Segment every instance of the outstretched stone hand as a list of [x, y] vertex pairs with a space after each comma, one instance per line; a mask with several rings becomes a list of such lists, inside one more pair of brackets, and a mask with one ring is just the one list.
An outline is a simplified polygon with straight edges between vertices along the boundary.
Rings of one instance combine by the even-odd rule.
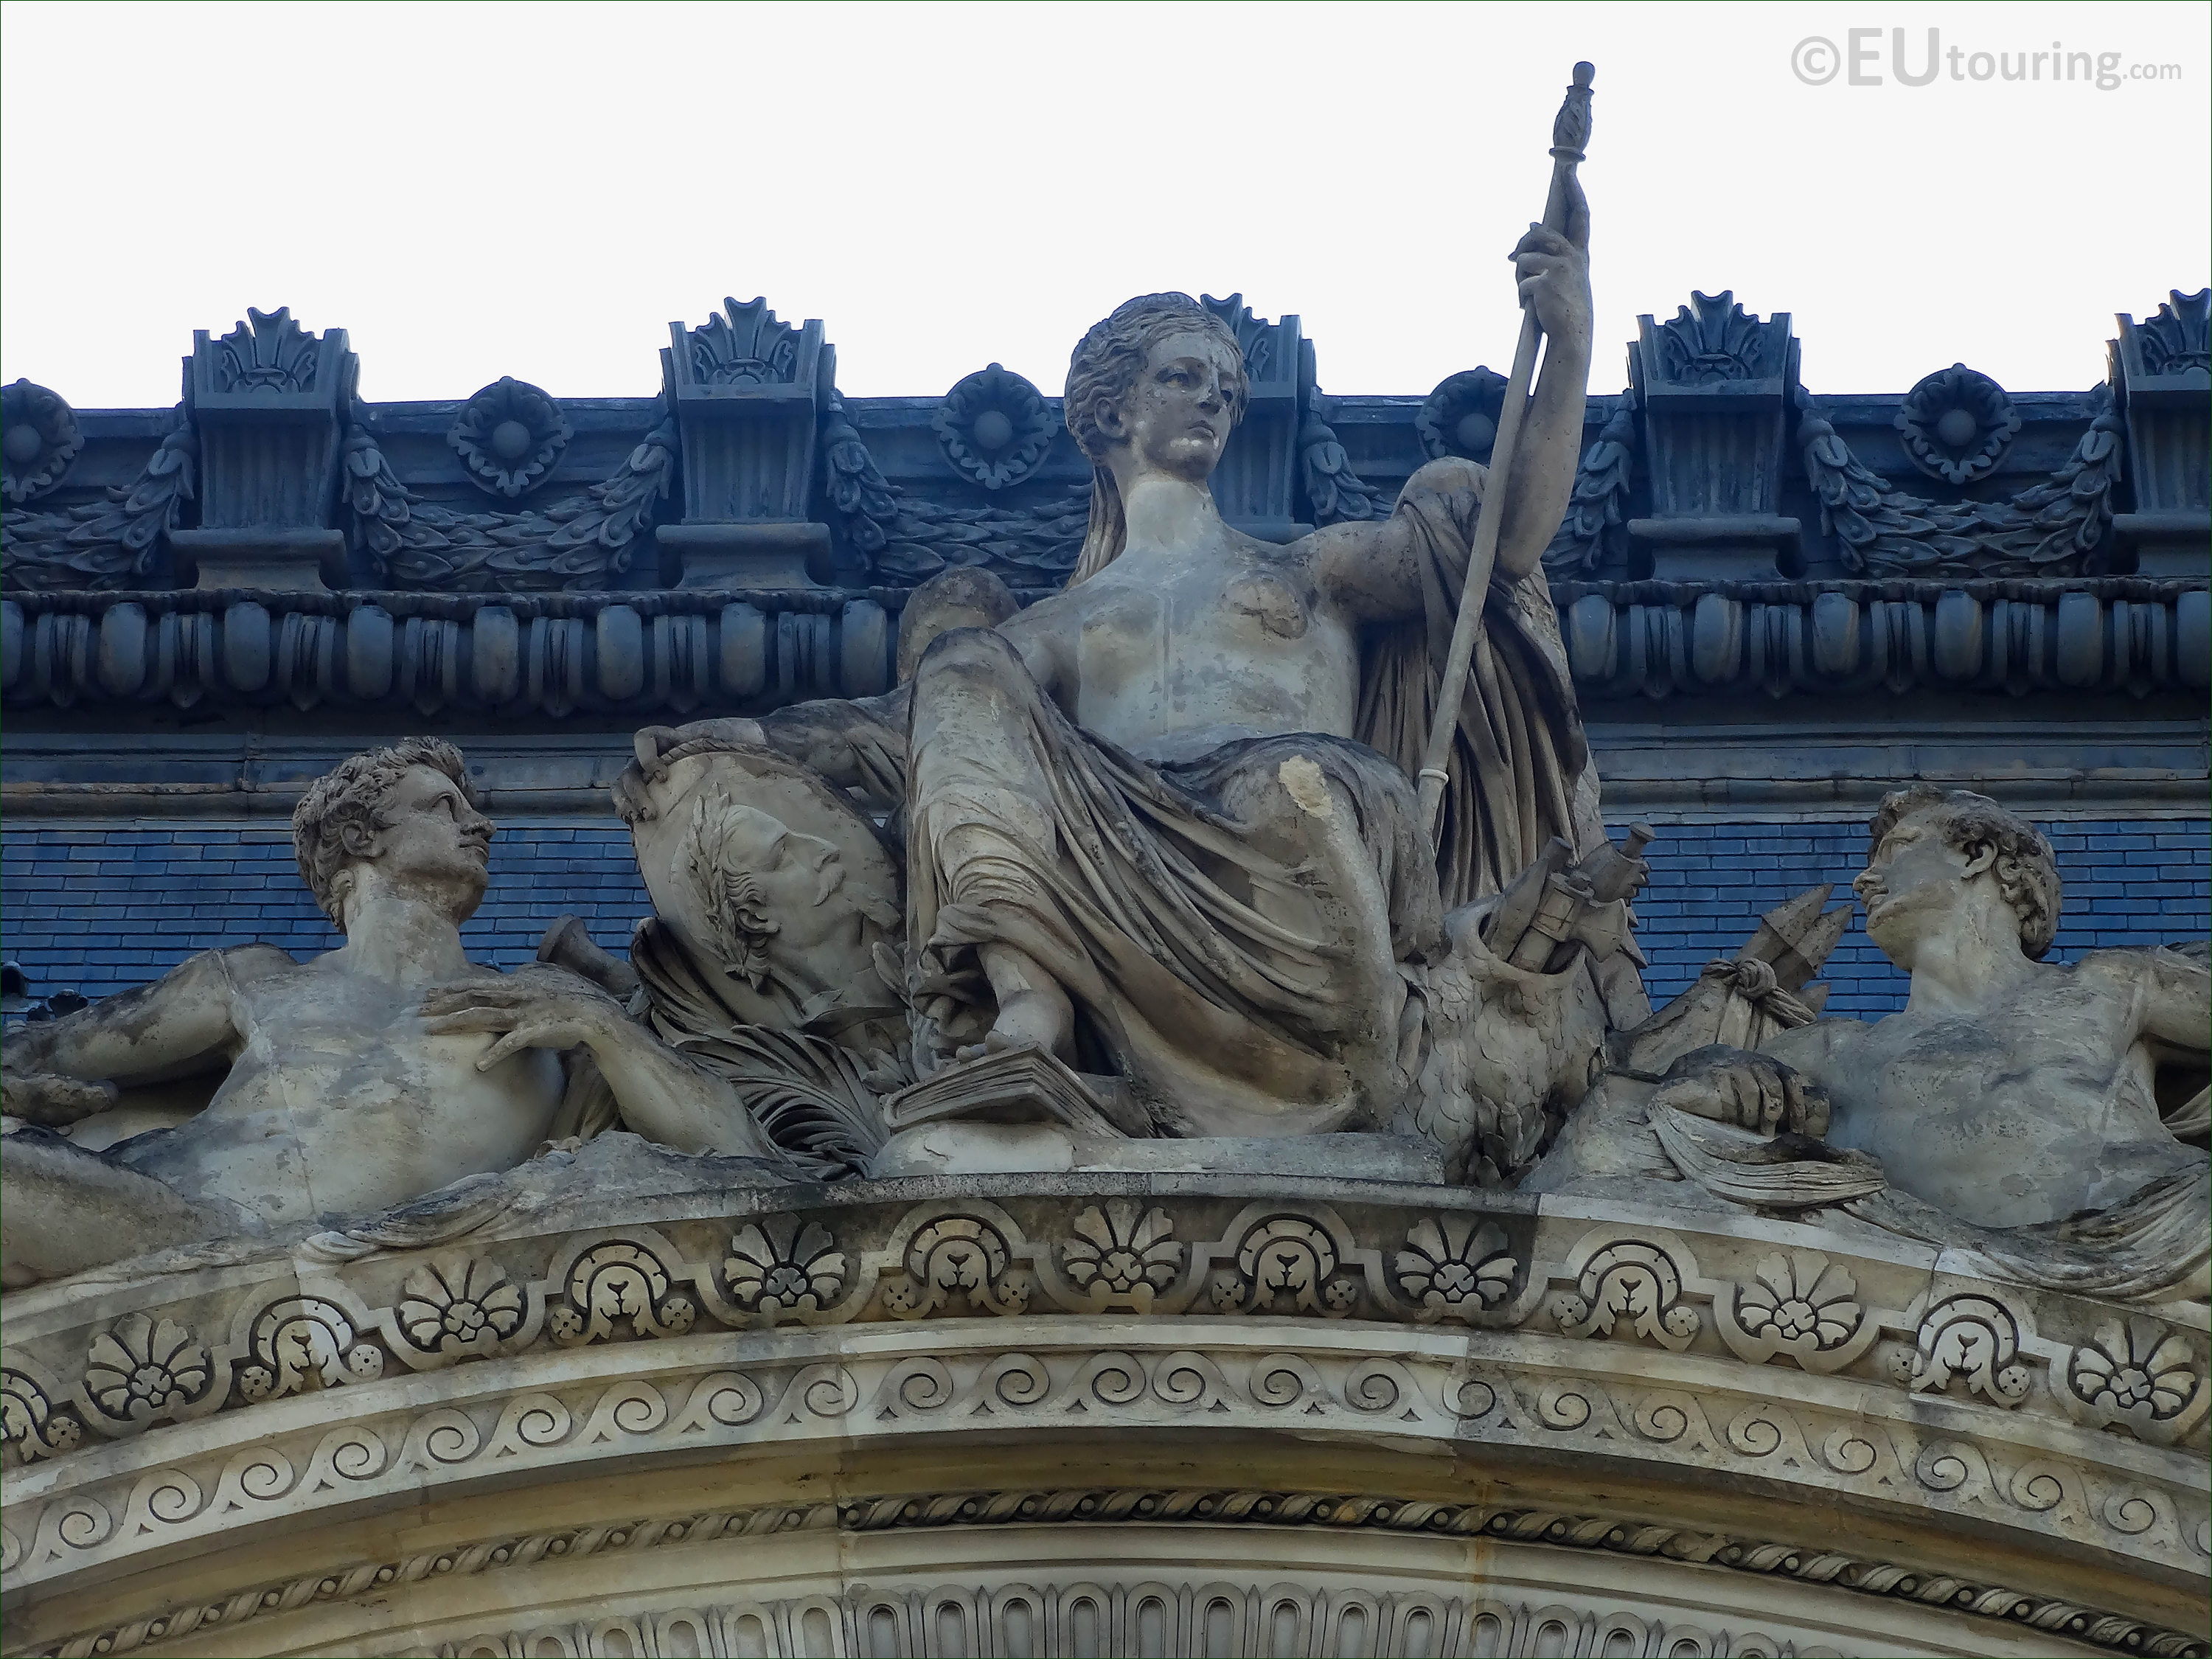
[[1668, 1069], [1650, 1103], [1761, 1133], [1790, 1132], [1817, 1138], [1826, 1133], [1831, 1105], [1826, 1091], [1796, 1070], [1768, 1057], [1715, 1043], [1685, 1054]]
[[434, 1035], [472, 1033], [496, 1035], [498, 1039], [476, 1063], [477, 1071], [485, 1071], [526, 1048], [570, 1049], [598, 1047], [618, 1037], [631, 1023], [622, 1005], [598, 987], [568, 969], [547, 964], [531, 964], [507, 975], [468, 979], [438, 987], [426, 994], [419, 1008], [428, 1029]]

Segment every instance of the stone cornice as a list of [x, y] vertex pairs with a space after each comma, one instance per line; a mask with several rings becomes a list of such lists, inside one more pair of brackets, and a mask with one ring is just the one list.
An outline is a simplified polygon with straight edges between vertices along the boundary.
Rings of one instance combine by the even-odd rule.
[[[2203, 1592], [2212, 1541], [2203, 1486], [2203, 1332], [2090, 1302], [1961, 1277], [1932, 1250], [1875, 1234], [1849, 1240], [1800, 1225], [1369, 1184], [1165, 1177], [995, 1177], [957, 1197], [930, 1181], [672, 1194], [609, 1210], [580, 1198], [477, 1228], [436, 1249], [392, 1252], [334, 1236], [224, 1267], [35, 1288], [9, 1297], [5, 1568], [13, 1591], [33, 1607], [175, 1554], [267, 1529], [324, 1527], [396, 1498], [653, 1468], [701, 1454], [868, 1458], [922, 1444], [1153, 1448], [1177, 1455], [1245, 1439], [1282, 1458], [1317, 1436], [1469, 1466], [1528, 1496], [1484, 1503], [1393, 1487], [1328, 1495], [1364, 1525], [1415, 1525], [1404, 1504], [1427, 1502], [1470, 1531], [1526, 1510], [1592, 1547], [1710, 1534], [1706, 1560], [1761, 1570], [1832, 1556], [1829, 1582], [1907, 1595], [1943, 1580], [1948, 1605], [2034, 1620], [2047, 1599], [2076, 1635]], [[893, 1507], [963, 1523], [992, 1516], [905, 1495]], [[2149, 1631], [2087, 1640], [2182, 1652], [2187, 1642]], [[1577, 1511], [1561, 1484], [1614, 1492], [1605, 1510]], [[1721, 1485], [1737, 1519], [1717, 1527], [1700, 1494]], [[1990, 1548], [2018, 1570], [1990, 1574]]]
[[[0, 602], [0, 699], [9, 708], [149, 714], [161, 708], [404, 714], [496, 723], [524, 719], [644, 721], [770, 708], [807, 698], [871, 696], [890, 688], [902, 589], [810, 592], [732, 590], [505, 596], [388, 592], [304, 593], [264, 589], [18, 595]], [[2200, 694], [2212, 674], [2212, 590], [2196, 579], [2075, 578], [1774, 582], [1565, 582], [1554, 588], [1571, 666], [1584, 700], [1721, 699], [1766, 708], [1780, 698], [1894, 697], [1928, 691], [2107, 699], [2124, 709], [2148, 696]]]

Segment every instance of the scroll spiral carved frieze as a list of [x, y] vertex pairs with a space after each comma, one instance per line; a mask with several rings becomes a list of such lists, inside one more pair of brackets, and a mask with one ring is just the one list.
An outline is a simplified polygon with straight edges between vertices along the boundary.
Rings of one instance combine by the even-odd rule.
[[[1869, 1296], [1866, 1264], [1798, 1247], [1740, 1255], [1736, 1245], [1605, 1223], [1521, 1274], [1512, 1218], [1459, 1209], [1247, 1205], [1160, 1195], [1006, 1207], [975, 1201], [763, 1215], [665, 1237], [641, 1228], [547, 1240], [544, 1256], [368, 1250], [332, 1266], [330, 1285], [246, 1299], [234, 1318], [203, 1291], [115, 1327], [68, 1401], [11, 1349], [3, 1395], [10, 1458], [61, 1472], [65, 1484], [5, 1517], [9, 1570], [46, 1577], [166, 1540], [198, 1537], [261, 1515], [442, 1481], [796, 1437], [963, 1430], [1265, 1428], [1343, 1432], [1378, 1423], [1401, 1435], [1639, 1453], [1675, 1468], [1755, 1474], [1948, 1510], [1963, 1504], [2008, 1525], [2161, 1553], [2205, 1555], [2189, 1490], [2007, 1431], [2021, 1412], [2174, 1446], [2202, 1421], [2202, 1387], [2189, 1337], [2148, 1316], [2054, 1345], [1993, 1297], [1961, 1290], [1924, 1310]], [[1825, 1559], [1808, 1581], [1915, 1598], [1930, 1574], [1802, 1547], [1576, 1517], [1459, 1510], [1368, 1497], [1194, 1494], [1176, 1500], [1193, 1519], [1237, 1512], [1258, 1523], [1449, 1528], [1607, 1550], [1644, 1538], [1674, 1558], [1789, 1574]], [[135, 1377], [144, 1421], [93, 1419], [100, 1435], [148, 1433], [158, 1455], [164, 1421], [234, 1408], [264, 1413], [163, 1468], [125, 1475], [71, 1474], [76, 1414], [122, 1410]], [[286, 1606], [408, 1574], [488, 1570], [551, 1552], [548, 1536], [443, 1551], [448, 1567], [386, 1561], [266, 1588]], [[634, 1342], [619, 1377], [472, 1383], [479, 1358]], [[2097, 1628], [2167, 1638], [2079, 1605], [1973, 1584], [1973, 1609], [2087, 1638]], [[1062, 1500], [1029, 1493], [927, 1500], [933, 1524], [1036, 1518]], [[684, 1337], [708, 1321], [746, 1331], [779, 1326], [776, 1352], [722, 1350], [708, 1370]], [[1798, 1398], [1759, 1380], [1762, 1363], [1853, 1376], [1850, 1396]], [[282, 1413], [283, 1396], [338, 1383], [356, 1403], [343, 1425]], [[115, 1651], [155, 1641], [158, 1617], [223, 1627], [228, 1601], [143, 1619]], [[1068, 1338], [1097, 1312], [1141, 1317], [1120, 1345]], [[1931, 1437], [1907, 1397], [1942, 1390], [1961, 1413]], [[375, 1379], [374, 1328], [406, 1363], [408, 1395]], [[1886, 1371], [1866, 1346], [1883, 1329], [1904, 1337], [1905, 1364]], [[805, 1524], [886, 1525], [866, 1501]], [[260, 1403], [221, 1380], [259, 1366], [271, 1376]], [[856, 1320], [883, 1334], [856, 1350], [829, 1328]], [[1711, 1249], [1745, 1264], [1716, 1278], [1696, 1257]], [[1446, 1322], [1473, 1334], [1431, 1352]]]
[[537, 488], [559, 460], [574, 433], [558, 403], [536, 386], [504, 377], [472, 395], [458, 412], [447, 435], [471, 480], [485, 490], [511, 501]]
[[[1939, 1505], [1954, 1495], [2022, 1525], [2095, 1529], [2112, 1538], [2172, 1537], [2180, 1523], [2171, 1498], [2126, 1476], [2097, 1476], [2076, 1463], [1948, 1439], [1925, 1439], [1908, 1424], [1867, 1419], [1845, 1399], [1826, 1410], [1715, 1393], [1707, 1387], [1656, 1388], [1636, 1375], [1544, 1383], [1500, 1370], [1471, 1379], [1410, 1356], [1268, 1350], [1264, 1340], [1237, 1348], [1036, 1352], [949, 1345], [848, 1365], [795, 1358], [737, 1370], [670, 1372], [552, 1393], [529, 1392], [297, 1429], [287, 1437], [70, 1492], [40, 1512], [9, 1516], [10, 1568], [44, 1574], [74, 1559], [102, 1560], [125, 1546], [118, 1516], [132, 1516], [133, 1536], [182, 1539], [274, 1512], [302, 1492], [372, 1494], [495, 1470], [502, 1477], [719, 1444], [945, 1427], [1083, 1422], [1340, 1425], [1380, 1418], [1407, 1431], [1622, 1449], [1640, 1444], [1672, 1463], [1747, 1474], [1824, 1468], [1870, 1494], [1909, 1490]], [[963, 1492], [598, 1524], [585, 1530], [504, 1536], [410, 1558], [338, 1568], [231, 1603], [159, 1615], [101, 1650], [118, 1651], [173, 1633], [434, 1573], [476, 1573], [558, 1556], [800, 1528], [1196, 1522], [1397, 1529], [1651, 1555], [1909, 1598], [2142, 1650], [2187, 1651], [2190, 1639], [2056, 1600], [1815, 1547], [1586, 1514], [1400, 1499], [1387, 1494], [1197, 1489]]]
[[84, 443], [71, 408], [58, 394], [23, 378], [0, 390], [0, 491], [10, 505], [19, 505], [47, 493], [64, 478]]
[[678, 447], [676, 423], [663, 412], [618, 471], [583, 494], [519, 513], [459, 513], [424, 501], [399, 481], [359, 410], [343, 442], [343, 488], [356, 535], [380, 578], [394, 587], [454, 592], [533, 592], [606, 587], [628, 570], [675, 477]]
[[144, 585], [161, 538], [181, 525], [185, 504], [194, 500], [198, 447], [196, 433], [180, 407], [177, 426], [163, 440], [133, 483], [108, 487], [104, 500], [51, 513], [9, 513], [0, 518], [0, 591], [39, 592], [68, 590], [109, 591]]
[[[1925, 1310], [1870, 1304], [1854, 1269], [1819, 1249], [1771, 1249], [1749, 1259], [1736, 1278], [1709, 1279], [1673, 1236], [1600, 1225], [1560, 1261], [1530, 1267], [1499, 1218], [1417, 1210], [1377, 1219], [1367, 1244], [1329, 1209], [1250, 1206], [1224, 1227], [1164, 1201], [1111, 1197], [1076, 1206], [1037, 1238], [996, 1206], [940, 1202], [908, 1211], [885, 1232], [788, 1212], [734, 1225], [712, 1256], [698, 1261], [646, 1234], [584, 1236], [537, 1276], [491, 1257], [446, 1251], [401, 1257], [380, 1302], [328, 1289], [246, 1302], [237, 1312], [191, 1299], [87, 1334], [98, 1357], [76, 1350], [88, 1408], [103, 1432], [127, 1432], [190, 1404], [191, 1415], [376, 1379], [395, 1357], [412, 1371], [555, 1347], [684, 1335], [704, 1317], [741, 1329], [952, 1316], [1046, 1317], [1121, 1310], [1152, 1317], [1254, 1316], [1475, 1326], [1502, 1340], [1516, 1328], [1628, 1340], [1831, 1375], [1853, 1368], [1911, 1394], [1942, 1393], [2016, 1410], [2048, 1374], [2045, 1409], [2168, 1445], [2196, 1429], [2207, 1403], [2194, 1342], [2160, 1320], [2098, 1322], [2067, 1347], [2033, 1335], [2020, 1314], [1989, 1293], [1958, 1291]], [[41, 1365], [71, 1364], [65, 1349], [10, 1360], [9, 1455], [21, 1460], [63, 1449], [47, 1424], [64, 1396], [36, 1380]], [[366, 1245], [346, 1260], [365, 1272], [392, 1255]], [[189, 1333], [224, 1328], [236, 1334], [213, 1345]]]
[[1855, 457], [1809, 393], [1799, 387], [1797, 438], [1808, 481], [1820, 500], [1822, 528], [1835, 536], [1846, 569], [1871, 575], [2051, 576], [2096, 574], [2109, 563], [2113, 492], [2123, 474], [2124, 428], [2108, 388], [2100, 389], [2097, 411], [2068, 463], [2046, 481], [1997, 502], [1936, 502], [1897, 490]]

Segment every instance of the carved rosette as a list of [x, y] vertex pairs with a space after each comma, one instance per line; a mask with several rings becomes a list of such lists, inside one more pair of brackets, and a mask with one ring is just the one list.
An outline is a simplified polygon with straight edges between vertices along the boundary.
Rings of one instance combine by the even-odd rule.
[[1149, 1311], [1157, 1294], [1170, 1288], [1181, 1275], [1187, 1249], [1172, 1237], [1173, 1222], [1163, 1209], [1154, 1207], [1139, 1213], [1137, 1205], [1125, 1199], [1085, 1208], [1073, 1222], [1073, 1236], [1060, 1246], [1061, 1268], [1068, 1280], [1088, 1295], [1094, 1309], [1127, 1305], [1140, 1313]]
[[1449, 1317], [1468, 1321], [1504, 1298], [1510, 1289], [1517, 1262], [1507, 1253], [1504, 1236], [1493, 1224], [1448, 1217], [1419, 1220], [1409, 1229], [1395, 1267], [1399, 1291], [1419, 1307], [1415, 1317], [1425, 1323]]
[[1960, 363], [1921, 380], [1908, 394], [1893, 420], [1910, 459], [1923, 474], [1961, 485], [1978, 481], [1996, 469], [2021, 427], [2021, 419], [2008, 396], [1995, 380]]
[[537, 487], [550, 474], [571, 439], [572, 429], [558, 403], [536, 386], [506, 377], [481, 389], [462, 405], [446, 436], [474, 483], [487, 491], [507, 499], [520, 498]]
[[1043, 461], [1059, 422], [1034, 384], [994, 362], [960, 380], [948, 392], [931, 422], [947, 463], [963, 477], [987, 489], [1001, 489], [1030, 477]]
[[208, 1348], [190, 1327], [166, 1318], [156, 1320], [144, 1314], [131, 1314], [94, 1339], [87, 1355], [82, 1392], [103, 1431], [113, 1434], [130, 1433], [161, 1419], [174, 1418], [208, 1398], [212, 1384], [213, 1370]]
[[58, 393], [21, 378], [0, 391], [0, 490], [9, 503], [19, 505], [46, 494], [61, 481], [82, 447], [82, 438], [70, 407]]
[[748, 1224], [735, 1234], [722, 1270], [732, 1304], [744, 1311], [761, 1314], [772, 1324], [780, 1315], [815, 1313], [835, 1304], [847, 1279], [848, 1259], [827, 1229], [816, 1223], [800, 1224], [796, 1217], [773, 1218], [765, 1226]]
[[2090, 1341], [2073, 1350], [2064, 1368], [2063, 1386], [2054, 1390], [2069, 1415], [2093, 1426], [2123, 1425], [2139, 1438], [2154, 1444], [2172, 1444], [2204, 1414], [2207, 1395], [2194, 1347], [2185, 1336], [2148, 1318], [2132, 1317], [2100, 1327]]
[[1485, 366], [1449, 375], [1432, 390], [1415, 416], [1415, 431], [1426, 454], [1431, 460], [1453, 456], [1484, 463], [1489, 460], [1501, 417], [1508, 381]]
[[397, 1310], [398, 1328], [405, 1341], [422, 1355], [451, 1358], [489, 1356], [522, 1326], [526, 1310], [525, 1295], [495, 1261], [452, 1257], [422, 1266], [407, 1277]]
[[1856, 1285], [1850, 1274], [1817, 1251], [1798, 1251], [1766, 1256], [1755, 1267], [1753, 1283], [1736, 1285], [1729, 1301], [1715, 1303], [1723, 1337], [1740, 1357], [1752, 1363], [1765, 1363], [1778, 1354], [1787, 1355], [1808, 1371], [1832, 1372], [1856, 1358], [1871, 1345], [1878, 1329], [1856, 1299]]

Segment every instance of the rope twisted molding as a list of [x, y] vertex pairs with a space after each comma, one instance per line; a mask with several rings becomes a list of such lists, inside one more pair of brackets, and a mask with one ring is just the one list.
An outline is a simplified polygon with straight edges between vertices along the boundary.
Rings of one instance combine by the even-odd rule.
[[1359, 1528], [1461, 1537], [1484, 1534], [1518, 1543], [1662, 1559], [1814, 1583], [2012, 1623], [2120, 1652], [2205, 1659], [2204, 1636], [2046, 1595], [1782, 1542], [1556, 1510], [1452, 1504], [1381, 1495], [1265, 1490], [1081, 1487], [1056, 1489], [975, 1490], [645, 1516], [578, 1528], [520, 1533], [257, 1584], [218, 1601], [176, 1606], [149, 1617], [91, 1629], [40, 1651], [49, 1659], [79, 1659], [131, 1652], [149, 1643], [234, 1629], [253, 1620], [317, 1602], [343, 1601], [393, 1585], [441, 1577], [465, 1577], [548, 1561], [787, 1532], [879, 1533], [906, 1529], [1008, 1525], [1242, 1525]]

